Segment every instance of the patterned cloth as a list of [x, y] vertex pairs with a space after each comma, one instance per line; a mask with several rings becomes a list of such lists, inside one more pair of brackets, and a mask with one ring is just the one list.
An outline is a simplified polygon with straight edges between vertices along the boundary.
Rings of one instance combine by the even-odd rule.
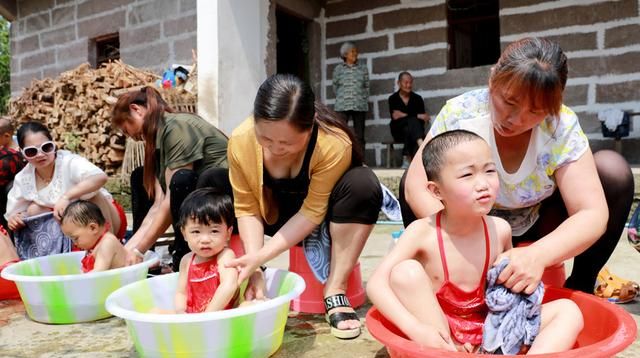
[[541, 201], [550, 196], [556, 189], [554, 174], [557, 169], [580, 158], [589, 148], [588, 140], [581, 128], [576, 115], [571, 109], [563, 105], [560, 111], [559, 119], [548, 118], [532, 129], [531, 138], [527, 152], [517, 172], [509, 174], [502, 166], [496, 146], [489, 104], [489, 89], [480, 89], [465, 93], [448, 101], [436, 118], [429, 133], [433, 136], [446, 131], [457, 129], [465, 129], [478, 134], [489, 143], [500, 179], [500, 190], [491, 215], [502, 217], [510, 223], [514, 237], [522, 235], [536, 222]]
[[70, 252], [72, 247], [71, 240], [62, 233], [59, 223], [55, 219], [52, 212], [50, 212], [30, 217], [24, 219], [25, 227], [19, 230], [14, 233], [17, 252], [18, 256], [23, 260], [55, 254]]
[[507, 265], [509, 261], [505, 259], [487, 272], [487, 285], [485, 300], [489, 311], [484, 324], [482, 348], [485, 352], [493, 353], [500, 350], [502, 354], [518, 355], [523, 345], [530, 347], [539, 332], [541, 321], [541, 305], [544, 294], [544, 288], [541, 282], [531, 295], [514, 293], [502, 285], [496, 283], [498, 276]]
[[20, 152], [10, 148], [2, 147], [4, 148], [0, 148], [0, 187], [3, 187], [14, 180], [15, 175], [24, 167], [26, 163], [23, 158]]
[[339, 64], [334, 68], [332, 81], [336, 99], [334, 106], [334, 110], [340, 112], [349, 110], [367, 112], [368, 110], [369, 84], [369, 76], [367, 67], [357, 63], [353, 65], [348, 65], [344, 62]]
[[303, 249], [308, 264], [317, 280], [323, 284], [325, 283], [329, 276], [331, 256], [331, 239], [329, 229], [329, 224], [327, 221], [323, 221], [308, 237], [303, 240]]

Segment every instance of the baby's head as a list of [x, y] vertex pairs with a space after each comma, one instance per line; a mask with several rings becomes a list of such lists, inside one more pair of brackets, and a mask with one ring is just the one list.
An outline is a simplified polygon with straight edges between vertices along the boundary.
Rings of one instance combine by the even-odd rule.
[[422, 159], [428, 179], [427, 187], [435, 197], [441, 200], [446, 207], [453, 205], [468, 209], [476, 207], [485, 215], [491, 208], [495, 200], [499, 185], [499, 181], [491, 151], [485, 140], [475, 133], [464, 130], [452, 130], [440, 134], [432, 138], [426, 145], [423, 151]]
[[203, 257], [209, 257], [217, 254], [225, 247], [231, 235], [233, 228], [234, 211], [233, 204], [230, 196], [211, 188], [202, 188], [190, 193], [185, 199], [180, 208], [180, 213], [177, 224], [181, 231], [191, 250], [197, 255]]
[[104, 232], [105, 220], [99, 207], [95, 204], [89, 201], [83, 200], [77, 200], [68, 205], [63, 214], [61, 222], [61, 227], [64, 234], [72, 240], [75, 245], [81, 249], [86, 250], [93, 248], [98, 240]]

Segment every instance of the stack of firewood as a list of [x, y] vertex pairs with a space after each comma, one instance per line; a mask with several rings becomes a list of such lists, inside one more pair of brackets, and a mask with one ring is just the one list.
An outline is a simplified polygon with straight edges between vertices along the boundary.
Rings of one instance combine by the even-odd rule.
[[[33, 81], [29, 87], [25, 89], [20, 96], [11, 100], [9, 114], [18, 124], [31, 120], [37, 120], [46, 124], [59, 147], [80, 154], [110, 174], [116, 173], [121, 166], [125, 155], [125, 137], [111, 126], [111, 113], [113, 104], [117, 101], [117, 96], [128, 91], [138, 89], [145, 85], [155, 86], [158, 76], [150, 72], [132, 67], [116, 60], [95, 70], [85, 63], [74, 69], [63, 73], [56, 79], [47, 78]], [[160, 90], [164, 97], [181, 103], [196, 103], [195, 95], [180, 89]]]

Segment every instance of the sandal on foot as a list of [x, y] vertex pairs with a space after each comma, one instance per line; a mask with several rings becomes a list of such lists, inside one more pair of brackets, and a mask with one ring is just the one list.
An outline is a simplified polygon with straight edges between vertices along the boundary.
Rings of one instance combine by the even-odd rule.
[[594, 294], [599, 297], [604, 298], [613, 303], [626, 303], [634, 300], [640, 290], [640, 286], [634, 281], [623, 279], [609, 272], [608, 268], [604, 268], [598, 273], [596, 288], [595, 286]]
[[324, 298], [325, 312], [325, 318], [330, 325], [332, 335], [340, 339], [352, 339], [358, 337], [361, 332], [361, 327], [350, 329], [338, 329], [338, 323], [348, 320], [359, 320], [359, 318], [355, 312], [335, 312], [331, 314], [327, 313], [332, 309], [342, 307], [347, 307], [352, 308], [345, 294], [337, 294]]

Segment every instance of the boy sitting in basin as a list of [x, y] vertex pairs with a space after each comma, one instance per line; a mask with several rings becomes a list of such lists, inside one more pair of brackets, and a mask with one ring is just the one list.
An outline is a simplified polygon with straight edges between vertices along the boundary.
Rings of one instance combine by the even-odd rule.
[[83, 273], [99, 271], [104, 271], [125, 266], [126, 253], [120, 241], [109, 231], [110, 225], [105, 219], [99, 207], [95, 204], [86, 200], [78, 200], [69, 204], [64, 211], [61, 223], [61, 228], [64, 234], [71, 239], [75, 246], [86, 251], [86, 256], [81, 260]]
[[[453, 351], [476, 352], [482, 341], [487, 307], [485, 301], [485, 279], [490, 264], [496, 262], [500, 254], [511, 247], [511, 228], [503, 219], [487, 215], [494, 204], [499, 184], [498, 177], [490, 148], [484, 140], [474, 133], [462, 130], [454, 130], [440, 134], [430, 140], [422, 154], [428, 180], [425, 184], [433, 196], [442, 202], [444, 209], [434, 215], [416, 221], [407, 227], [398, 243], [373, 274], [367, 286], [367, 293], [374, 305], [410, 339], [425, 346]], [[575, 303], [564, 298], [542, 305], [539, 332], [528, 353], [532, 354], [563, 351], [571, 349], [583, 325], [582, 315]]]
[[225, 268], [225, 263], [235, 258], [235, 254], [227, 245], [231, 236], [233, 228], [234, 210], [231, 198], [227, 195], [219, 193], [210, 188], [202, 188], [190, 193], [181, 206], [178, 225], [191, 251], [181, 259], [179, 272], [178, 286], [174, 302], [176, 313], [189, 313], [210, 312], [233, 308], [237, 303], [239, 295], [239, 288], [237, 283], [238, 275], [236, 268]]

